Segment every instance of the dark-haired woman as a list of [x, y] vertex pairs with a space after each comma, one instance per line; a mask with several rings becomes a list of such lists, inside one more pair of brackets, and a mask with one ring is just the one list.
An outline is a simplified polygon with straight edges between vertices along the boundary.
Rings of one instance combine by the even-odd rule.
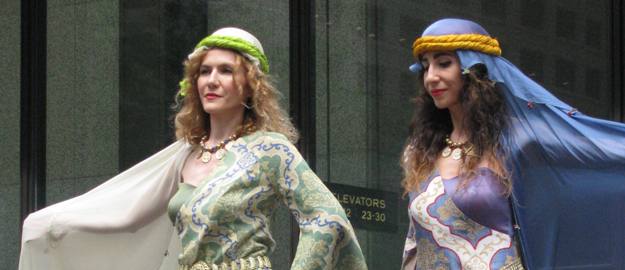
[[[547, 268], [611, 263], [598, 256], [576, 257], [578, 249], [569, 245], [575, 243], [594, 246], [616, 234], [623, 233], [623, 225], [607, 231], [598, 231], [606, 220], [624, 225], [625, 221], [613, 215], [625, 205], [625, 148], [624, 144], [625, 125], [585, 116], [557, 99], [500, 56], [499, 44], [477, 23], [460, 19], [443, 19], [431, 24], [413, 44], [413, 52], [418, 62], [410, 68], [419, 75], [424, 90], [416, 99], [416, 109], [402, 158], [405, 175], [403, 183], [410, 200], [408, 212], [411, 220], [404, 251], [403, 269], [502, 269]], [[613, 203], [600, 208], [595, 200], [608, 200]], [[580, 237], [583, 232], [592, 231], [596, 237]], [[622, 248], [625, 243], [612, 241], [611, 247]], [[589, 222], [580, 222], [580, 215]], [[613, 260], [617, 269], [620, 261]]]

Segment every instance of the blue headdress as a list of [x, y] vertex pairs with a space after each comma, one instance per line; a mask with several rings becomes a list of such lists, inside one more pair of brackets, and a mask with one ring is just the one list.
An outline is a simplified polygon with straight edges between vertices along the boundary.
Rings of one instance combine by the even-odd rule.
[[[438, 50], [455, 51], [464, 70], [478, 63], [487, 66], [489, 78], [497, 83], [504, 92], [509, 118], [509, 127], [504, 133], [502, 144], [508, 153], [507, 164], [512, 176], [513, 185], [512, 202], [522, 247], [525, 265], [530, 269], [552, 269], [558, 267], [586, 268], [593, 266], [602, 266], [608, 269], [625, 269], [625, 261], [622, 257], [625, 252], [625, 124], [593, 118], [585, 115], [555, 97], [551, 93], [522, 73], [518, 68], [502, 57], [498, 42], [479, 25], [471, 21], [459, 19], [442, 19], [429, 26], [413, 45], [413, 52], [417, 57], [424, 52]], [[409, 68], [416, 73], [421, 67], [418, 63]]]

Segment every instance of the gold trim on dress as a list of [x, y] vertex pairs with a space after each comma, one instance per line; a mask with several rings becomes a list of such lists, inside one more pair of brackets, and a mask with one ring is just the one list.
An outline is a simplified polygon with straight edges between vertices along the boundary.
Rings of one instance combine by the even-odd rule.
[[210, 264], [204, 261], [199, 261], [190, 266], [188, 265], [180, 265], [178, 269], [181, 270], [271, 270], [271, 264], [269, 258], [266, 256], [258, 256], [256, 257], [250, 257], [236, 260], [229, 263], [224, 262], [218, 265], [216, 264]]
[[516, 258], [512, 263], [505, 265], [501, 268], [499, 269], [504, 270], [525, 270], [524, 266], [523, 266], [521, 261], [520, 258]]

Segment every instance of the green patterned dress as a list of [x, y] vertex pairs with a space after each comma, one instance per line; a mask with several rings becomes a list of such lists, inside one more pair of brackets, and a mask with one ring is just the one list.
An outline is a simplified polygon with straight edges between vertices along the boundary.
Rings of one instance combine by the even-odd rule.
[[[275, 243], [270, 233], [271, 215], [281, 203], [288, 207], [300, 226], [299, 244], [291, 269], [366, 269], [365, 261], [353, 230], [341, 206], [332, 194], [309, 167], [295, 147], [282, 134], [270, 132], [257, 132], [238, 139], [226, 146], [227, 154], [197, 188], [184, 184], [170, 201], [169, 212], [182, 243], [182, 252], [179, 256], [180, 269], [212, 269], [220, 266], [224, 269], [269, 269], [268, 264], [263, 264], [263, 259], [274, 249]], [[207, 268], [195, 267], [200, 263]]]

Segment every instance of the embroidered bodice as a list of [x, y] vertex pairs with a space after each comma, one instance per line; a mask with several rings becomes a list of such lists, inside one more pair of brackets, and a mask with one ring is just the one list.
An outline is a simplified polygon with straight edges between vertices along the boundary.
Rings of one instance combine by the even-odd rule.
[[233, 141], [226, 146], [227, 153], [213, 171], [194, 189], [189, 189], [181, 185], [179, 191], [170, 202], [170, 213], [175, 213], [175, 227], [182, 242], [182, 252], [179, 257], [181, 268], [202, 261], [212, 264], [229, 264], [240, 259], [266, 256], [273, 250], [275, 243], [270, 233], [271, 215], [280, 204], [286, 205], [299, 224], [301, 234], [296, 254], [291, 269], [366, 269], [365, 261], [352, 228], [341, 206], [331, 193], [308, 166], [294, 146], [282, 134], [267, 132], [257, 132]]
[[404, 253], [404, 261], [408, 260], [411, 256], [416, 256], [416, 269], [512, 269], [510, 267], [520, 267], [519, 254], [513, 231], [511, 210], [504, 188], [494, 172], [487, 168], [479, 168], [475, 177], [462, 186], [459, 177], [444, 179], [436, 173], [423, 185], [420, 192], [411, 193], [408, 212], [411, 220]]

